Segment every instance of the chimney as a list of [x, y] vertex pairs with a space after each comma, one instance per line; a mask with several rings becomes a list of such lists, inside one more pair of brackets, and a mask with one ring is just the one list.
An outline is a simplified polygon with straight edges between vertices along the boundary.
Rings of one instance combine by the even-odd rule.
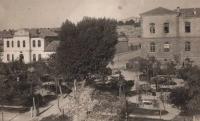
[[180, 16], [181, 12], [180, 11], [180, 7], [178, 6], [176, 10], [177, 14], [177, 16]]
[[40, 31], [40, 29], [36, 29], [36, 33], [38, 34], [42, 33]]
[[193, 15], [196, 15], [197, 13], [196, 8], [194, 8], [193, 13]]

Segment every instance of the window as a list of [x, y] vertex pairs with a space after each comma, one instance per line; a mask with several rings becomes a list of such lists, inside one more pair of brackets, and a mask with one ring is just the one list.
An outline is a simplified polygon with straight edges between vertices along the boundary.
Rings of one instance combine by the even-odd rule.
[[19, 57], [20, 62], [23, 62], [24, 60], [24, 56], [21, 51]]
[[17, 47], [20, 47], [20, 41], [17, 41]]
[[186, 43], [185, 41], [185, 51], [190, 51], [191, 49], [191, 43], [187, 41]]
[[189, 22], [185, 22], [185, 31], [186, 33], [190, 33], [191, 31], [191, 23]]
[[32, 43], [33, 45], [34, 48], [36, 45], [36, 41], [34, 39]]
[[7, 59], [8, 63], [10, 60], [10, 56], [11, 55], [7, 54]]
[[23, 47], [26, 47], [26, 44], [24, 39], [23, 42]]
[[39, 61], [43, 58], [41, 58], [41, 54], [38, 54], [38, 59]]
[[41, 40], [38, 40], [38, 47], [41, 47]]
[[150, 23], [150, 33], [155, 33], [155, 23]]
[[164, 33], [169, 33], [169, 23], [164, 23]]
[[14, 54], [12, 54], [12, 63], [14, 60]]
[[169, 52], [170, 50], [170, 45], [167, 41], [165, 44], [164, 42], [164, 52]]
[[7, 47], [11, 46], [10, 45], [9, 41], [7, 41]]
[[12, 43], [12, 47], [14, 47], [14, 41], [12, 41], [11, 45]]
[[151, 44], [150, 42], [150, 52], [155, 52], [156, 49], [155, 44], [153, 41]]
[[36, 62], [36, 54], [33, 54], [33, 62]]

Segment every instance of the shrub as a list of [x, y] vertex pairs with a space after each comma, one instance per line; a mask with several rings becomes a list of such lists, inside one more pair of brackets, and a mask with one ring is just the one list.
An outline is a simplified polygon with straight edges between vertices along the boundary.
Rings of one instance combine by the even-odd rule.
[[59, 116], [55, 115], [51, 115], [51, 116], [46, 117], [41, 120], [42, 121], [72, 121], [72, 118], [71, 118], [66, 115]]

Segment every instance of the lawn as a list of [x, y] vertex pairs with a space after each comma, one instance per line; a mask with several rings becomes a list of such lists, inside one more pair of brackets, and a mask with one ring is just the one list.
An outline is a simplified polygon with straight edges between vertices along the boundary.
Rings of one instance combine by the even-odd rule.
[[1, 111], [3, 111], [11, 113], [23, 113], [29, 110], [29, 108], [25, 107], [14, 108], [12, 107], [1, 107]]
[[[160, 114], [160, 110], [156, 110], [148, 109], [139, 108], [135, 103], [128, 103], [128, 111], [130, 114], [134, 114], [138, 115], [136, 114], [143, 115], [152, 115], [156, 116]], [[168, 113], [167, 111], [163, 110], [161, 110], [161, 115], [164, 115]]]
[[128, 121], [168, 121], [166, 120], [161, 120], [163, 119], [159, 120], [161, 119], [157, 119], [143, 118], [135, 117], [133, 118], [129, 118]]
[[126, 93], [126, 96], [130, 97], [138, 95], [138, 92], [136, 91], [130, 91]]

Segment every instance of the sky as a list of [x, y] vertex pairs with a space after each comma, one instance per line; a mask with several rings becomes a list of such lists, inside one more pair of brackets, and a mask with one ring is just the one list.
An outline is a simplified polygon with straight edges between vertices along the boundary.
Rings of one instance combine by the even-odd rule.
[[63, 22], [68, 19], [75, 23], [81, 20], [84, 16], [95, 17], [106, 17], [113, 18], [118, 20], [133, 17], [139, 17], [140, 13], [153, 9], [157, 7], [164, 7], [172, 10], [177, 8], [177, 6], [184, 8], [195, 8], [200, 7], [200, 0], [0, 0], [0, 30], [5, 29], [33, 28], [39, 28], [37, 27], [43, 28], [60, 27]]

